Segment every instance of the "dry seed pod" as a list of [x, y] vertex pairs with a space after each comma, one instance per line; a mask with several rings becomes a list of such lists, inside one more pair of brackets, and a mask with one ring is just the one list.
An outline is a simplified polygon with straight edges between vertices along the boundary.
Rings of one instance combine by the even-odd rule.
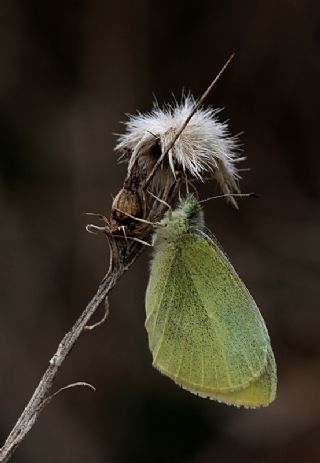
[[111, 219], [111, 223], [113, 228], [117, 228], [124, 225], [129, 226], [134, 220], [131, 216], [139, 218], [143, 218], [143, 208], [141, 199], [139, 193], [130, 189], [122, 188], [118, 193], [114, 199], [112, 206]]
[[116, 229], [121, 226], [125, 226], [129, 227], [136, 224], [136, 222], [133, 217], [142, 218], [145, 216], [146, 205], [145, 196], [140, 187], [140, 178], [138, 166], [135, 166], [127, 177], [122, 188], [115, 197], [113, 201], [110, 221], [113, 229]]

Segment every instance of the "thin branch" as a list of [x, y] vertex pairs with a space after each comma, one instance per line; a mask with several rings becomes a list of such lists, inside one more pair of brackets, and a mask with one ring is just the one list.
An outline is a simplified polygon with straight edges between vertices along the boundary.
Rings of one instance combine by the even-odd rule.
[[32, 428], [44, 408], [48, 403], [53, 385], [61, 366], [90, 320], [93, 315], [124, 273], [127, 271], [141, 253], [144, 248], [141, 244], [135, 243], [128, 249], [118, 247], [113, 236], [109, 236], [110, 251], [110, 263], [109, 270], [98, 288], [96, 293], [86, 307], [71, 329], [63, 338], [58, 347], [31, 398], [9, 435], [3, 446], [0, 450], [0, 462], [3, 463], [7, 462]]

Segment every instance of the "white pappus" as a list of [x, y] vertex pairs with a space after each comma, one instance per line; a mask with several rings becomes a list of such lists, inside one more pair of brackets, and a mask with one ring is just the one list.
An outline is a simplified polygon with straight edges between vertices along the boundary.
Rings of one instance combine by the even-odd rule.
[[[221, 109], [205, 108], [200, 107], [195, 111], [190, 120], [168, 153], [168, 161], [174, 176], [178, 167], [189, 177], [203, 181], [212, 174], [225, 194], [239, 191], [237, 183], [239, 175], [235, 164], [245, 158], [239, 156], [237, 136], [231, 136], [226, 122], [221, 122], [217, 116]], [[122, 156], [129, 154], [129, 169], [134, 161], [139, 157], [151, 151], [157, 139], [162, 153], [169, 147], [177, 133], [181, 128], [195, 106], [195, 99], [190, 95], [183, 99], [181, 103], [176, 103], [172, 105], [167, 104], [162, 109], [156, 103], [150, 113], [131, 115], [125, 124], [126, 128], [125, 132], [119, 135], [115, 149]]]

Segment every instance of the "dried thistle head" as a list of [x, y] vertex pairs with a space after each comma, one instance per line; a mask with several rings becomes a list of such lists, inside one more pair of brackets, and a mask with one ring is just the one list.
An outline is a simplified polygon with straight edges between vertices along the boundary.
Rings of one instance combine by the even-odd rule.
[[[210, 108], [198, 108], [194, 113], [182, 132], [169, 151], [164, 162], [164, 166], [154, 178], [161, 184], [163, 175], [168, 175], [168, 171], [173, 176], [182, 171], [187, 178], [192, 178], [204, 181], [206, 177], [214, 176], [224, 193], [230, 193], [238, 191], [237, 181], [239, 177], [237, 172], [236, 163], [244, 158], [239, 158], [237, 146], [237, 138], [230, 136], [227, 124], [219, 120], [218, 115], [220, 111]], [[180, 104], [168, 105], [161, 109], [156, 103], [150, 113], [133, 115], [126, 123], [126, 132], [120, 135], [115, 150], [128, 159], [128, 173], [136, 162], [139, 163], [141, 171], [145, 170], [147, 175], [161, 154], [167, 150], [193, 109], [196, 101], [191, 96], [187, 96]]]

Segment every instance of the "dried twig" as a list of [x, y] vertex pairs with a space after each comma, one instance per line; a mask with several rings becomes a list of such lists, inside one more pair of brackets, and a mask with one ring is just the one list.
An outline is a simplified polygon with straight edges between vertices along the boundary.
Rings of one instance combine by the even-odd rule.
[[0, 451], [0, 462], [3, 463], [7, 462], [32, 428], [44, 408], [50, 401], [52, 387], [61, 366], [90, 320], [92, 316], [121, 277], [130, 267], [143, 250], [143, 246], [139, 243], [134, 242], [128, 249], [121, 248], [116, 243], [112, 236], [109, 240], [111, 252], [110, 264], [109, 271], [101, 283], [96, 293], [68, 333], [64, 336], [50, 362], [31, 398], [9, 435], [6, 441]]

